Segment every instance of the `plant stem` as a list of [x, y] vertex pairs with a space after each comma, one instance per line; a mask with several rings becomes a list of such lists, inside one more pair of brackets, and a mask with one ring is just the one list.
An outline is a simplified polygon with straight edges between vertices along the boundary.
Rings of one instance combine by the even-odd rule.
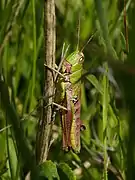
[[[45, 68], [44, 72], [45, 80], [44, 85], [44, 89], [43, 96], [46, 97], [51, 97], [49, 98], [45, 98], [41, 112], [41, 116], [39, 120], [37, 136], [36, 143], [36, 156], [37, 164], [39, 164], [45, 161], [46, 161], [47, 158], [50, 145], [50, 141], [52, 128], [52, 118], [53, 112], [52, 107], [51, 105], [46, 108], [43, 108], [47, 106], [45, 105], [51, 104], [53, 103], [53, 99], [52, 95], [54, 91], [55, 87], [54, 86], [54, 80], [53, 73], [50, 69], [46, 68]], [[55, 31], [55, 1], [53, 0], [45, 0], [44, 3], [44, 27], [45, 47], [45, 59], [44, 64], [45, 64], [49, 67], [55, 68], [55, 40], [56, 36]]]

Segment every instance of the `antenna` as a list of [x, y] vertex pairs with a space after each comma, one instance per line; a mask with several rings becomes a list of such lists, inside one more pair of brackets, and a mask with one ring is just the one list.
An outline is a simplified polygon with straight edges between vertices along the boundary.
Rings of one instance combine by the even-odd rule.
[[84, 49], [89, 43], [93, 38], [97, 31], [97, 29], [90, 37], [86, 43], [81, 50], [81, 53]]
[[80, 11], [79, 13], [78, 23], [77, 34], [77, 50], [79, 50], [79, 46], [80, 38]]

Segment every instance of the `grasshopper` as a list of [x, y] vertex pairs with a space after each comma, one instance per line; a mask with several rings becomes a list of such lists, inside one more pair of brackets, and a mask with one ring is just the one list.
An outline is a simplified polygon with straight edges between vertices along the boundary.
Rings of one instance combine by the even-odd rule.
[[[81, 148], [80, 143], [80, 131], [85, 129], [85, 127], [82, 123], [80, 119], [81, 105], [81, 79], [80, 81], [83, 72], [84, 54], [83, 55], [82, 51], [86, 45], [90, 42], [93, 37], [92, 35], [91, 37], [81, 51], [77, 50], [72, 53], [66, 58], [62, 58], [61, 63], [62, 61], [61, 66], [58, 67], [58, 71], [49, 67], [47, 68], [49, 68], [56, 72], [56, 74], [57, 74], [55, 78], [56, 82], [56, 90], [55, 94], [56, 96], [55, 101], [56, 99], [57, 104], [54, 105], [60, 104], [60, 115], [61, 120], [62, 132], [63, 150], [67, 151], [72, 150], [76, 153], [79, 153]], [[57, 76], [58, 74], [58, 78], [56, 78]]]
[[58, 81], [57, 85], [60, 87], [56, 90], [56, 94], [59, 99], [60, 102], [57, 103], [59, 103], [63, 106], [67, 108], [67, 110], [61, 109], [60, 108], [60, 113], [62, 129], [62, 134], [63, 148], [66, 152], [67, 151], [71, 149], [76, 153], [80, 153], [80, 130], [84, 129], [85, 127], [81, 122], [80, 118], [81, 104], [81, 83], [80, 79], [82, 75], [83, 69], [84, 56], [83, 53], [77, 50], [74, 52], [65, 59], [64, 60], [62, 64], [61, 72], [64, 76], [66, 78], [60, 77], [59, 76]]
[[85, 129], [85, 127], [82, 123], [80, 119], [81, 107], [81, 79], [83, 71], [84, 55], [82, 52], [84, 48], [90, 42], [93, 37], [95, 33], [89, 38], [89, 39], [81, 51], [77, 50], [69, 55], [63, 62], [62, 65], [61, 72], [64, 76], [65, 78], [60, 77], [58, 81], [58, 83], [60, 86], [60, 94], [56, 93], [60, 101], [59, 103], [63, 106], [67, 108], [67, 111], [63, 110], [65, 109], [60, 109], [60, 113], [62, 129], [62, 134], [63, 148], [66, 152], [67, 151], [71, 149], [76, 153], [79, 153], [81, 148], [80, 143], [80, 131]]

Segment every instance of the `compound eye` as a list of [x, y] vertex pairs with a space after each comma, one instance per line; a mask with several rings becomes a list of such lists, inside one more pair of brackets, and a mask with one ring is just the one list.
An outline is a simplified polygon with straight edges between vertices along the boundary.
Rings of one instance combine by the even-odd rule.
[[82, 52], [78, 55], [80, 56], [79, 61], [81, 64], [84, 60], [84, 54]]
[[82, 56], [79, 60], [80, 63], [83, 62], [83, 58]]

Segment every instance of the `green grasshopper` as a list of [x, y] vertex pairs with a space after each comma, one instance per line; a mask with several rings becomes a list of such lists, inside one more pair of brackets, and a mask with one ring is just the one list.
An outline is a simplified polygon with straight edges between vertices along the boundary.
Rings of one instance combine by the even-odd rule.
[[60, 108], [60, 113], [62, 129], [63, 133], [62, 134], [63, 148], [66, 152], [67, 151], [71, 149], [75, 152], [78, 153], [80, 152], [80, 130], [81, 130], [85, 128], [82, 124], [80, 119], [81, 103], [81, 83], [80, 79], [82, 75], [83, 69], [84, 56], [82, 52], [80, 52], [77, 50], [70, 55], [63, 61], [61, 70], [61, 74], [63, 74], [65, 78], [61, 77], [58, 80], [58, 85], [60, 85], [60, 86], [57, 90], [59, 89], [60, 94], [56, 92], [56, 94], [59, 99], [61, 105], [67, 108], [67, 110], [61, 109]]
[[58, 83], [60, 86], [60, 95], [56, 93], [61, 102], [59, 102], [63, 107], [67, 108], [66, 112], [64, 109], [60, 109], [60, 113], [62, 129], [62, 134], [63, 148], [66, 152], [67, 151], [71, 149], [76, 153], [79, 153], [81, 148], [80, 143], [80, 131], [85, 129], [85, 127], [82, 123], [80, 119], [81, 107], [81, 79], [83, 71], [84, 55], [82, 52], [84, 48], [90, 42], [93, 37], [95, 33], [89, 38], [89, 39], [81, 51], [77, 50], [68, 56], [62, 63], [61, 74], [64, 75], [64, 78], [62, 77], [59, 78]]
[[[82, 51], [77, 50], [71, 54], [66, 58], [64, 58], [63, 62], [61, 59], [61, 66], [58, 67], [58, 71], [49, 67], [51, 69], [56, 72], [57, 75], [56, 75], [55, 80], [57, 80], [56, 86], [56, 101], [59, 108], [60, 106], [60, 116], [61, 120], [62, 132], [63, 150], [68, 151], [72, 149], [75, 153], [79, 153], [80, 151], [80, 131], [85, 129], [85, 127], [82, 123], [80, 119], [81, 105], [81, 78], [83, 71], [84, 56], [82, 52]], [[93, 37], [94, 36], [92, 36], [84, 47], [88, 44]], [[59, 75], [58, 79], [56, 78], [57, 76], [58, 75]]]

